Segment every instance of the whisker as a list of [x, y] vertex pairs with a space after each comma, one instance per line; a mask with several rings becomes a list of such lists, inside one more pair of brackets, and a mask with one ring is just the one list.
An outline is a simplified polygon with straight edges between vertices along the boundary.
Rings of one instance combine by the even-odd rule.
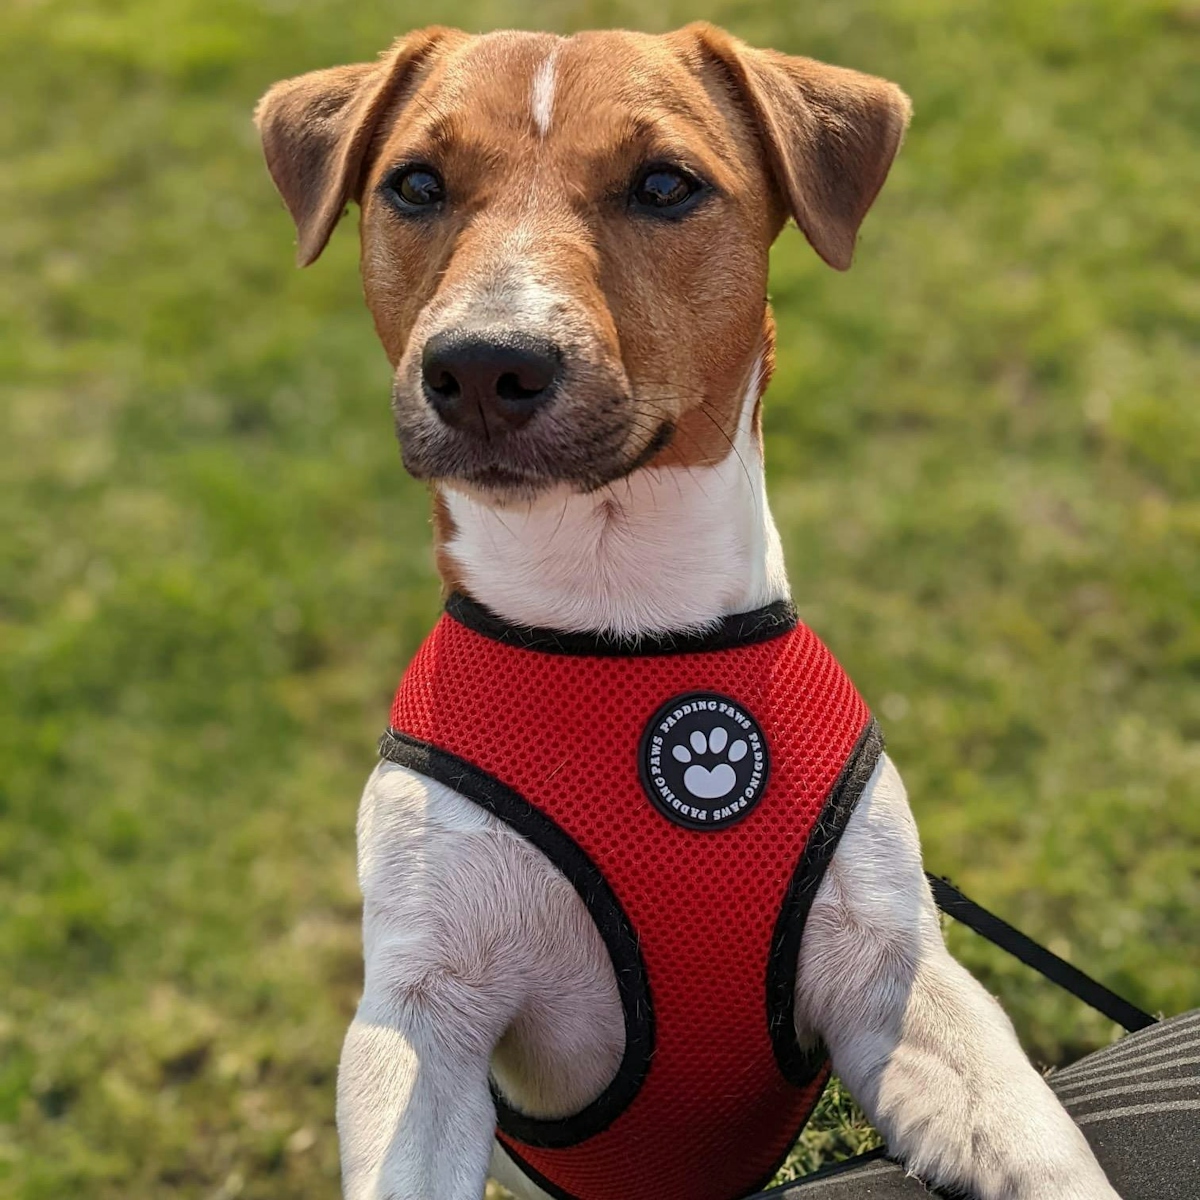
[[759, 502], [753, 479], [745, 461], [734, 441], [709, 410], [703, 402], [699, 405], [699, 409], [721, 433], [738, 459], [746, 478], [752, 494], [755, 499], [755, 506], [758, 507]]

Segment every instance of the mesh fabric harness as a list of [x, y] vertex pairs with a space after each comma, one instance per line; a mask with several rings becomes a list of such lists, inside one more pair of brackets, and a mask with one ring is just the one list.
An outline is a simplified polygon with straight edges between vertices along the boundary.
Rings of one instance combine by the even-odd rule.
[[[883, 748], [866, 706], [828, 650], [784, 603], [729, 619], [712, 634], [654, 638], [629, 645], [506, 625], [473, 602], [454, 596], [402, 679], [381, 748], [382, 756], [438, 779], [498, 816], [539, 847], [575, 886], [602, 934], [612, 960], [625, 1019], [626, 1047], [616, 1078], [594, 1102], [566, 1119], [544, 1120], [518, 1112], [494, 1087], [500, 1139], [519, 1165], [552, 1196], [594, 1200], [737, 1200], [769, 1179], [813, 1109], [829, 1073], [824, 1050], [797, 1046], [793, 1018], [796, 963], [805, 916], [840, 835]], [[652, 802], [644, 768], [649, 735], [696, 707], [710, 721], [706, 706], [686, 703], [696, 693], [732, 702], [719, 710], [753, 719], [770, 755], [752, 804], [720, 828], [688, 827]], [[719, 791], [741, 754], [724, 735], [689, 743], [733, 764], [699, 769], [702, 788]]]

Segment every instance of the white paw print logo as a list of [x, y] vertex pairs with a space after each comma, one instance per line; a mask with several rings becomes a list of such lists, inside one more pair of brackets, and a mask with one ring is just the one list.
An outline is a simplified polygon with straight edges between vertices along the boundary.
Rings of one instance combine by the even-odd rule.
[[[687, 766], [683, 776], [684, 787], [696, 798], [707, 800], [722, 799], [736, 787], [737, 776], [732, 764], [740, 762], [748, 752], [747, 742], [740, 737], [730, 742], [727, 729], [718, 723], [706, 733], [699, 729], [693, 730], [686, 744], [680, 744], [673, 747], [671, 752], [676, 761]], [[720, 760], [710, 768], [693, 761], [694, 755], [720, 756]]]
[[649, 801], [668, 820], [693, 830], [722, 830], [746, 817], [762, 797], [769, 770], [769, 753], [763, 728], [741, 703], [721, 693], [696, 691], [678, 695], [661, 706], [644, 728], [639, 745], [639, 776]]

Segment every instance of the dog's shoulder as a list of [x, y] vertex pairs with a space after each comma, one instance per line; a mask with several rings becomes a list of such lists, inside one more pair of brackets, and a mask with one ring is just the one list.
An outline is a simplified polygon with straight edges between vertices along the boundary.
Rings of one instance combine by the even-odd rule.
[[448, 916], [461, 912], [467, 897], [490, 894], [496, 914], [536, 907], [535, 901], [551, 899], [554, 907], [579, 907], [578, 897], [559, 871], [526, 839], [501, 820], [453, 788], [405, 766], [382, 761], [368, 779], [360, 804], [358, 823], [358, 879], [366, 902], [392, 909], [433, 906]]

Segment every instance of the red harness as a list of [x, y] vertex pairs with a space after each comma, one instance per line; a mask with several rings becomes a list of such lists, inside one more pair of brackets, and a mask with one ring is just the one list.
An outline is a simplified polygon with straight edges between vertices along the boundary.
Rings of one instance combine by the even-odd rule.
[[595, 1101], [565, 1120], [543, 1120], [514, 1110], [494, 1087], [500, 1141], [524, 1171], [553, 1197], [580, 1200], [733, 1200], [766, 1184], [815, 1106], [830, 1070], [822, 1047], [805, 1052], [794, 1040], [793, 1006], [797, 955], [806, 914], [841, 832], [882, 751], [881, 739], [863, 701], [832, 656], [785, 602], [727, 619], [715, 633], [645, 639], [634, 645], [506, 625], [474, 602], [455, 595], [400, 682], [382, 755], [443, 782], [507, 822], [539, 847], [576, 887], [600, 930], [613, 962], [625, 1019], [626, 1047], [616, 1078]]

